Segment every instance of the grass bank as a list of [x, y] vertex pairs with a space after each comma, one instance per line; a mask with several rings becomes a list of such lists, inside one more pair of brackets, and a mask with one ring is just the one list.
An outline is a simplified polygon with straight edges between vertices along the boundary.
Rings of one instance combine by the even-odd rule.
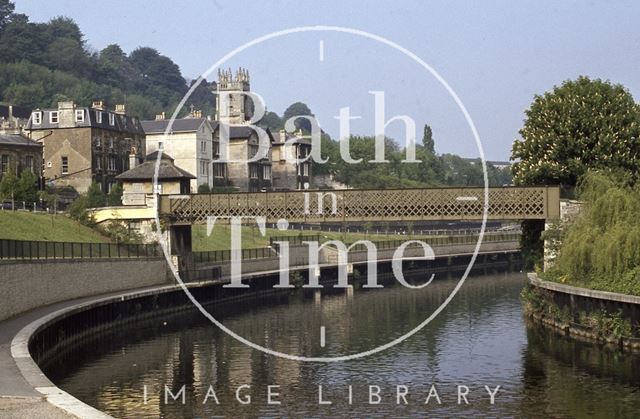
[[0, 239], [47, 241], [84, 242], [109, 242], [110, 240], [92, 228], [83, 225], [63, 214], [51, 215], [52, 214], [33, 213], [18, 211], [6, 211], [0, 211]]

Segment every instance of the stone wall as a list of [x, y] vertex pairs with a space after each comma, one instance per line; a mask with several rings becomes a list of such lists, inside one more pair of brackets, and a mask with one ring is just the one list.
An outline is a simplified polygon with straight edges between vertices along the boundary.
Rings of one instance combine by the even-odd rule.
[[168, 282], [166, 263], [165, 259], [117, 259], [99, 260], [49, 260], [22, 262], [0, 262], [0, 279], [2, 286], [2, 304], [0, 304], [0, 321], [20, 313], [42, 306], [71, 299], [98, 295], [111, 292], [156, 285], [161, 285]]

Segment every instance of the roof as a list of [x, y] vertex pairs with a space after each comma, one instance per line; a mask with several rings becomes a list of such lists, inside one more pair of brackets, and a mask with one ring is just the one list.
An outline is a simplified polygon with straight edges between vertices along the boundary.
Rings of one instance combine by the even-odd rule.
[[[103, 110], [87, 107], [75, 107], [74, 110], [85, 110], [85, 116], [84, 121], [75, 121], [73, 127], [61, 127], [65, 128], [91, 127], [114, 131], [123, 132], [134, 134], [143, 135], [144, 133], [142, 126], [138, 118], [113, 112], [114, 111]], [[50, 123], [49, 114], [53, 111], [57, 111], [60, 109], [57, 108], [53, 109], [37, 109], [32, 112], [42, 112], [41, 123], [37, 125], [33, 124], [31, 115], [25, 127], [26, 130], [47, 130], [61, 128], [58, 123]], [[114, 115], [114, 124], [110, 125], [110, 119], [109, 114]], [[102, 121], [98, 122], [98, 113], [102, 113], [101, 120]]]
[[[115, 178], [122, 181], [131, 180], [152, 180], [155, 173], [158, 152], [155, 152], [145, 157], [145, 162], [117, 176]], [[184, 170], [174, 165], [174, 159], [163, 152], [159, 167], [158, 176], [158, 180], [196, 179], [196, 177]]]
[[[171, 132], [196, 132], [206, 120], [206, 118], [183, 118], [173, 120], [173, 124], [171, 126]], [[141, 121], [142, 127], [145, 133], [148, 134], [164, 133], [169, 125], [170, 120], [148, 120], [144, 121]]]
[[[251, 125], [228, 125], [224, 124], [229, 127], [229, 138], [233, 140], [234, 139], [245, 139], [251, 136], [255, 132]], [[218, 129], [221, 124], [217, 121], [213, 121], [212, 126], [214, 130]], [[267, 128], [265, 130], [272, 142], [274, 137], [270, 130]]]
[[19, 134], [0, 134], [0, 145], [26, 146], [29, 147], [41, 147], [43, 146], [39, 143], [30, 139]]

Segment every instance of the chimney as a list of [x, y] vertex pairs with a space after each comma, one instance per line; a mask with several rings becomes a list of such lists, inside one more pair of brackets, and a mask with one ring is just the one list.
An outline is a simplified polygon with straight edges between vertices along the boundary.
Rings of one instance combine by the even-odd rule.
[[124, 115], [126, 114], [125, 105], [126, 104], [116, 104], [115, 107], [115, 113], [117, 114]]
[[97, 101], [93, 101], [92, 104], [92, 108], [97, 110], [101, 110], [101, 111], [105, 110], [104, 100], [99, 100]]
[[138, 158], [136, 154], [132, 152], [133, 153], [129, 154], [129, 170], [130, 170], [136, 167], [138, 162]]
[[279, 132], [280, 141], [283, 142], [285, 142], [286, 138], [286, 131], [283, 129], [282, 128]]
[[[138, 162], [137, 151], [136, 145], [132, 145], [130, 150], [129, 159], [129, 170], [130, 170], [136, 167]], [[131, 139], [129, 138], [125, 138], [125, 140], [127, 140], [131, 141]]]
[[73, 101], [60, 101], [62, 102], [58, 102], [58, 110], [73, 110], [75, 107], [75, 105]]
[[156, 114], [155, 119], [156, 121], [165, 120], [165, 112], [163, 112], [159, 114]]

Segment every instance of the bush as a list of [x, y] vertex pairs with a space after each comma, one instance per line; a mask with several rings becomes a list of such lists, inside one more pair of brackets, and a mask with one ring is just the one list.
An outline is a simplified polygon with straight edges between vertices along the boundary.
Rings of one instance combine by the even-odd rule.
[[121, 206], [122, 204], [122, 198], [123, 190], [122, 186], [118, 183], [113, 185], [107, 197], [107, 205], [110, 206]]
[[102, 207], [106, 205], [106, 198], [105, 194], [101, 191], [100, 186], [96, 183], [92, 183], [87, 191], [86, 196], [87, 200], [86, 201], [86, 208], [93, 208]]
[[567, 226], [554, 266], [547, 275], [551, 278], [567, 277], [570, 282], [589, 287], [611, 291], [636, 294], [640, 295], [640, 216], [640, 187], [622, 186], [609, 176], [596, 172], [588, 174], [580, 183], [579, 188], [580, 196], [585, 202], [583, 211], [573, 224]]

